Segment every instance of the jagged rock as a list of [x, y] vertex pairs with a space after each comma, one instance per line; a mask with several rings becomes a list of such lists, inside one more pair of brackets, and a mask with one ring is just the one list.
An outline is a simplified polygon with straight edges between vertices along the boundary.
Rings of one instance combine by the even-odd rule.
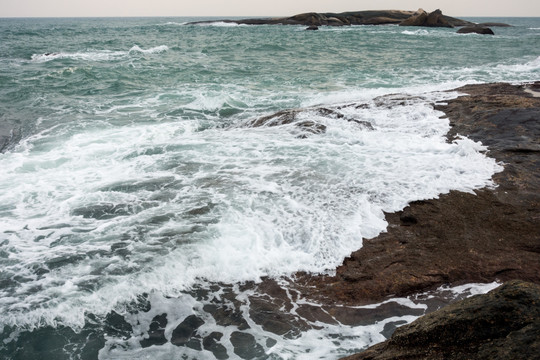
[[424, 26], [431, 27], [453, 27], [444, 17], [441, 11], [441, 10], [438, 9], [434, 11], [430, 13], [429, 13], [425, 23]]
[[141, 340], [140, 343], [143, 348], [149, 347], [153, 345], [161, 345], [166, 344], [167, 340], [164, 335], [168, 320], [167, 319], [167, 314], [163, 313], [163, 314], [155, 316], [152, 320], [148, 332], [148, 337]]
[[424, 26], [422, 25], [426, 22], [428, 15], [428, 13], [424, 10], [420, 8], [410, 17], [399, 24], [401, 26]]
[[174, 345], [181, 346], [185, 346], [192, 347], [197, 344], [197, 340], [195, 336], [197, 329], [204, 324], [204, 321], [198, 317], [194, 315], [190, 315], [181, 323], [173, 330], [172, 334], [171, 341]]
[[490, 28], [482, 26], [469, 26], [461, 28], [457, 32], [457, 33], [464, 34], [474, 33], [481, 34], [494, 35], [494, 33]]
[[453, 27], [439, 9], [436, 10], [428, 14], [425, 10], [421, 9], [414, 13], [411, 17], [403, 21], [398, 25], [403, 26], [414, 26], [437, 27]]
[[348, 357], [347, 360], [366, 360], [415, 359], [436, 360], [440, 359], [451, 360], [480, 359], [540, 359], [540, 285], [519, 281], [511, 281], [484, 295], [478, 295], [450, 305], [442, 309], [422, 317], [410, 324], [397, 329], [388, 341], [374, 346], [362, 353]]

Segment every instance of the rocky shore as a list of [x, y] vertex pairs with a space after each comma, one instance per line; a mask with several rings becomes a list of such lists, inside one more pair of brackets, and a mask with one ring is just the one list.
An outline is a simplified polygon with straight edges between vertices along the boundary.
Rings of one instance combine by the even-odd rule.
[[[447, 115], [451, 125], [448, 142], [462, 134], [489, 147], [488, 156], [494, 157], [504, 165], [504, 171], [494, 175], [496, 188], [479, 190], [472, 193], [451, 192], [436, 199], [413, 202], [401, 212], [386, 214], [389, 230], [375, 238], [365, 240], [363, 247], [346, 259], [333, 276], [317, 276], [298, 273], [297, 284], [303, 295], [322, 302], [355, 305], [379, 302], [391, 297], [408, 295], [432, 289], [443, 284], [459, 285], [463, 283], [520, 280], [531, 282], [506, 285], [493, 294], [476, 297], [470, 301], [450, 306], [401, 329], [392, 339], [350, 359], [468, 359], [473, 354], [484, 354], [482, 358], [531, 358], [525, 350], [539, 347], [540, 330], [538, 313], [539, 293], [540, 268], [540, 82], [523, 85], [497, 84], [469, 85], [456, 90], [465, 95], [435, 107]], [[520, 306], [521, 318], [508, 313], [505, 321], [494, 320], [493, 313], [502, 307], [509, 311]], [[520, 291], [528, 288], [532, 292], [525, 296]], [[495, 305], [494, 299], [505, 298]], [[527, 313], [527, 307], [536, 310]]]
[[385, 214], [389, 225], [386, 232], [373, 239], [366, 239], [362, 248], [351, 254], [337, 270], [335, 276], [314, 276], [307, 274], [298, 274], [298, 284], [304, 284], [304, 291], [313, 296], [346, 303], [364, 304], [379, 301], [389, 296], [403, 296], [445, 284], [460, 284], [470, 282], [485, 282], [519, 279], [540, 284], [540, 141], [540, 99], [537, 92], [540, 83], [525, 85], [495, 84], [469, 85], [456, 90], [465, 95], [436, 107], [449, 117], [451, 126], [448, 136], [449, 142], [459, 135], [467, 136], [489, 147], [488, 154], [504, 164], [504, 170], [493, 177], [497, 188], [479, 190], [474, 193], [449, 192], [436, 199], [413, 202], [401, 212]]

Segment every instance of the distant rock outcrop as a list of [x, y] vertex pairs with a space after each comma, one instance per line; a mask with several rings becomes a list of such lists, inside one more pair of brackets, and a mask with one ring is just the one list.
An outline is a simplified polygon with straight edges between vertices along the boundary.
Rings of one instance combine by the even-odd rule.
[[[298, 14], [290, 17], [270, 18], [249, 19], [235, 20], [217, 20], [197, 22], [193, 22], [189, 24], [213, 23], [217, 21], [221, 22], [251, 25], [293, 25], [316, 26], [336, 26], [359, 25], [372, 25], [401, 24], [409, 19], [418, 15], [421, 15], [422, 21], [414, 20], [423, 25], [408, 25], [413, 26], [447, 27], [473, 25], [470, 22], [442, 15], [441, 11], [437, 10], [429, 14], [420, 9], [416, 12], [396, 10], [362, 11], [347, 12], [341, 13], [319, 13], [313, 12]], [[426, 16], [418, 13], [421, 10]]]
[[362, 353], [346, 358], [347, 360], [434, 359], [456, 360], [469, 359], [540, 359], [540, 285], [518, 281], [513, 281], [503, 285], [487, 294], [475, 296], [450, 305], [442, 309], [422, 317], [410, 324], [397, 329], [391, 338], [386, 342], [376, 345]]
[[474, 33], [478, 34], [489, 35], [494, 35], [494, 32], [489, 28], [488, 27], [475, 25], [476, 26], [467, 26], [462, 28], [457, 31], [457, 33], [464, 34]]
[[438, 9], [428, 14], [424, 9], [420, 9], [410, 17], [398, 24], [401, 26], [413, 26], [436, 27], [453, 27], [453, 25], [443, 16], [442, 11]]

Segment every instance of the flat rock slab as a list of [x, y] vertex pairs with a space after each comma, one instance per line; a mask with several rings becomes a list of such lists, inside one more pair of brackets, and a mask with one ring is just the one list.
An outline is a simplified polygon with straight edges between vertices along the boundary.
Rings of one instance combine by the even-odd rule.
[[391, 296], [404, 296], [434, 288], [444, 284], [460, 285], [464, 283], [502, 281], [520, 279], [540, 284], [540, 99], [525, 91], [528, 87], [535, 88], [539, 83], [528, 86], [515, 86], [507, 84], [487, 84], [466, 86], [457, 90], [465, 95], [436, 107], [448, 115], [452, 128], [448, 136], [450, 142], [455, 136], [464, 135], [488, 145], [488, 154], [504, 164], [504, 171], [493, 176], [498, 188], [478, 190], [473, 194], [454, 191], [431, 200], [413, 202], [401, 212], [387, 214], [388, 231], [375, 238], [364, 240], [363, 248], [351, 254], [337, 270], [335, 276], [316, 276], [308, 274], [297, 274], [297, 285], [305, 295], [325, 301], [359, 304], [373, 303]]

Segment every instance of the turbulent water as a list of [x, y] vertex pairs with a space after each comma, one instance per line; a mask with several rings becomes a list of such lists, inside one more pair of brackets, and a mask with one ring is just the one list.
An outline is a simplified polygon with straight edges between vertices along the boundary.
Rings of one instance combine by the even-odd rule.
[[[392, 300], [396, 308], [410, 309], [364, 321], [350, 321], [288, 289], [286, 278], [298, 271], [331, 272], [352, 251], [362, 247], [362, 241], [385, 230], [383, 211], [399, 211], [410, 201], [431, 198], [454, 189], [466, 191], [492, 185], [491, 176], [501, 169], [480, 144], [465, 138], [447, 144], [448, 120], [431, 105], [459, 96], [454, 92], [443, 92], [463, 84], [500, 81], [523, 82], [540, 79], [540, 18], [496, 19], [516, 26], [495, 29], [496, 36], [458, 35], [455, 29], [404, 28], [395, 26], [355, 26], [308, 32], [298, 26], [233, 26], [229, 24], [189, 25], [186, 18], [122, 19], [0, 19], [0, 127], [8, 141], [0, 157], [0, 357], [7, 359], [239, 359], [336, 359], [383, 340], [392, 326], [412, 321], [426, 310], [432, 295]], [[280, 303], [253, 286], [263, 277], [275, 278], [286, 299], [278, 315], [263, 304]], [[291, 122], [259, 124], [256, 119], [287, 109], [300, 109]], [[492, 284], [442, 291], [450, 298], [491, 289]], [[305, 308], [327, 315], [327, 321], [307, 316]], [[360, 312], [385, 308], [385, 303], [356, 309]], [[281, 325], [271, 326], [278, 317]]]

